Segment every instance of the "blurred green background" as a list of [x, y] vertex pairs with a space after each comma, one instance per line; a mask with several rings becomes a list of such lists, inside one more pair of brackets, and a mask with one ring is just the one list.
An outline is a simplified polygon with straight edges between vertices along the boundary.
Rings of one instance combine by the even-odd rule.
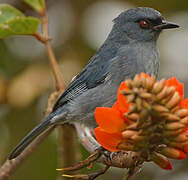
[[[119, 13], [126, 9], [139, 6], [145, 6], [152, 7], [160, 11], [166, 19], [179, 24], [181, 28], [162, 33], [158, 43], [160, 51], [160, 60], [161, 64], [160, 73], [160, 77], [167, 77], [176, 76], [181, 81], [185, 83], [185, 96], [188, 96], [188, 49], [188, 0], [183, 0], [179, 1], [175, 0], [97, 0], [47, 0], [50, 37], [52, 38], [51, 42], [57, 57], [63, 77], [68, 85], [72, 77], [77, 74], [88, 61], [105, 39], [112, 26], [112, 19], [116, 17]], [[48, 59], [43, 44], [31, 37], [25, 37], [12, 37], [0, 41], [0, 164], [3, 164], [12, 148], [43, 118], [48, 96], [55, 88], [53, 77], [48, 63]], [[9, 180], [31, 180], [35, 179], [39, 180], [50, 180], [61, 179], [55, 169], [59, 167], [58, 158], [59, 143], [58, 136], [58, 130], [56, 129], [37, 149], [22, 165]], [[162, 170], [151, 163], [145, 163], [144, 167], [140, 173], [135, 177], [135, 180], [156, 180], [158, 179], [173, 180], [177, 179], [184, 180], [188, 178], [188, 160], [182, 161], [172, 161], [174, 169], [171, 171], [166, 171]], [[22, 11], [27, 15], [37, 16], [38, 15], [20, 0], [0, 0], [0, 3], [10, 3]], [[98, 179], [120, 179], [125, 170], [114, 168]], [[87, 157], [86, 152], [81, 147], [82, 157]]]

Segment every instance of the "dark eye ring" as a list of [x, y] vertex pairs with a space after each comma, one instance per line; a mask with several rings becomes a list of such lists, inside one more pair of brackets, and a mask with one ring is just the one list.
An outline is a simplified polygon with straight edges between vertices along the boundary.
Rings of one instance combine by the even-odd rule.
[[149, 22], [145, 20], [141, 20], [139, 23], [142, 28], [149, 28]]

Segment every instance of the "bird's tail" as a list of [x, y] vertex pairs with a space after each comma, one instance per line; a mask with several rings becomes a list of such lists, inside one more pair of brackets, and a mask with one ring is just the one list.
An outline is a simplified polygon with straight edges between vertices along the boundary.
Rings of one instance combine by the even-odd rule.
[[11, 153], [8, 158], [10, 160], [15, 158], [22, 153], [25, 148], [37, 137], [47, 129], [49, 128], [49, 126], [53, 124], [52, 122], [52, 118], [54, 117], [53, 113], [51, 114], [37, 126], [27, 135], [23, 138], [23, 139], [15, 148]]

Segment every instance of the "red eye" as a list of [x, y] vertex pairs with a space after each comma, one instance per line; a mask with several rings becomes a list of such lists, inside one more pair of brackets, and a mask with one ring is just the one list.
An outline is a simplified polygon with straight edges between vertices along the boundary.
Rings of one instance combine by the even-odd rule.
[[147, 21], [143, 20], [140, 21], [140, 26], [143, 28], [148, 28], [149, 27], [149, 23]]

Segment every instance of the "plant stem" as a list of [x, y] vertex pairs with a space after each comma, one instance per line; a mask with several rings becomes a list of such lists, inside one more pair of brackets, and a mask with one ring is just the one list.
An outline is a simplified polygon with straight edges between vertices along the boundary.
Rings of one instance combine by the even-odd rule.
[[[37, 34], [34, 35], [36, 39], [37, 39], [45, 45], [47, 51], [54, 76], [56, 84], [56, 90], [57, 92], [65, 90], [66, 86], [63, 80], [62, 79], [60, 71], [53, 51], [51, 45], [49, 41], [48, 26], [48, 20], [46, 10], [46, 4], [42, 13], [40, 13], [42, 21], [43, 31], [43, 35]], [[17, 169], [24, 161], [38, 146], [51, 132], [55, 127], [56, 126], [52, 126], [41, 135], [37, 138], [16, 158], [12, 160], [8, 160], [4, 163], [0, 169], [0, 180], [7, 180]], [[62, 126], [62, 134], [61, 141], [63, 149], [67, 148], [66, 152], [65, 150], [61, 153], [63, 158], [62, 162], [64, 166], [64, 163], [69, 161], [72, 156], [70, 164], [71, 163], [76, 160], [76, 155], [75, 157], [76, 152], [76, 148], [73, 148], [73, 150], [70, 157], [70, 149], [72, 149], [72, 145], [75, 143], [74, 140], [74, 130], [70, 131], [70, 127], [68, 128], [63, 128]], [[68, 142], [67, 139], [67, 135], [69, 135], [70, 136]]]
[[62, 79], [61, 75], [56, 59], [50, 43], [49, 41], [48, 24], [48, 20], [46, 11], [46, 7], [45, 5], [44, 10], [42, 14], [42, 18], [43, 34], [43, 38], [45, 39], [44, 43], [46, 47], [47, 52], [49, 57], [49, 59], [53, 72], [56, 83], [56, 88], [57, 92], [59, 90], [65, 90], [66, 86], [63, 80]]
[[7, 180], [17, 169], [27, 158], [36, 148], [53, 130], [55, 127], [56, 126], [52, 126], [32, 142], [18, 157], [12, 160], [8, 160], [4, 163], [0, 169], [0, 180]]
[[[74, 162], [76, 162], [76, 151], [77, 149], [75, 145], [75, 132], [73, 128], [69, 125], [62, 125], [60, 131], [61, 138], [60, 145], [61, 143], [60, 149], [61, 147], [60, 155], [61, 165], [66, 166], [71, 164]], [[49, 41], [48, 26], [48, 20], [46, 10], [46, 5], [42, 14], [43, 35], [43, 38], [47, 40], [45, 41], [44, 42], [49, 58], [50, 63], [52, 68], [56, 83], [56, 91], [61, 91], [65, 90], [66, 86], [63, 80], [62, 79], [61, 75], [55, 56], [50, 43]], [[62, 177], [62, 179], [66, 179], [64, 178]]]
[[77, 162], [80, 157], [78, 156], [79, 152], [77, 148], [78, 144], [77, 140], [76, 139], [76, 134], [74, 126], [67, 124], [65, 124], [60, 127], [60, 145], [61, 143], [62, 147], [60, 147], [60, 152], [62, 155], [60, 161], [60, 165], [64, 167], [69, 166]]

